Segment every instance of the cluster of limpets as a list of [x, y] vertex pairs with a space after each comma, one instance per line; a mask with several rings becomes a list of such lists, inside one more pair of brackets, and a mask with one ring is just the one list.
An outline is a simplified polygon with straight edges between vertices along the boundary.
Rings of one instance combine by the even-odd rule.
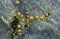
[[[21, 28], [22, 28], [21, 24], [19, 24], [20, 21], [25, 23], [24, 27], [28, 29], [30, 28], [29, 23], [30, 21], [39, 19], [42, 20], [46, 21], [47, 23], [49, 20], [48, 16], [49, 17], [51, 14], [52, 16], [52, 12], [48, 12], [46, 13], [42, 16], [37, 15], [33, 16], [29, 15], [29, 12], [27, 10], [25, 13], [25, 17], [22, 13], [21, 15], [21, 12], [17, 12], [17, 14], [13, 13], [12, 16], [11, 22], [10, 23], [12, 30], [13, 28], [12, 36], [14, 37], [18, 35], [16, 34], [22, 35], [22, 31]], [[19, 1], [17, 0], [15, 2], [15, 6], [18, 6], [19, 5]], [[26, 18], [26, 19], [25, 20], [25, 18]], [[17, 29], [17, 30], [16, 31], [16, 29]]]

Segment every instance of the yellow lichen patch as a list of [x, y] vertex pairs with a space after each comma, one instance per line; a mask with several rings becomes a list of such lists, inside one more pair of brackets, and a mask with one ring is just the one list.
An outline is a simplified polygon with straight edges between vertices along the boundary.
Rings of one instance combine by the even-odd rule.
[[29, 12], [27, 11], [24, 13], [27, 15], [29, 15]]
[[24, 19], [23, 15], [22, 15], [18, 18], [20, 22], [21, 20], [23, 23]]
[[19, 13], [18, 11], [17, 16], [20, 17], [21, 15], [20, 11]]
[[40, 20], [44, 20], [44, 16], [40, 16]]
[[19, 25], [18, 23], [17, 28], [20, 29], [21, 27], [20, 23]]
[[47, 17], [49, 16], [48, 13], [43, 14]]
[[19, 18], [19, 22], [20, 21], [24, 22], [24, 18]]
[[19, 29], [16, 31], [19, 33], [21, 33], [21, 30]]
[[20, 18], [23, 18], [23, 15], [21, 15]]
[[39, 17], [40, 16], [36, 15], [35, 14], [34, 19], [39, 19]]
[[27, 19], [23, 22], [26, 24], [30, 23], [29, 22], [29, 20]]
[[33, 20], [34, 17], [33, 16], [29, 16], [29, 20]]
[[48, 22], [49, 20], [49, 18], [47, 16], [45, 19], [45, 22]]
[[15, 2], [15, 6], [18, 6], [20, 2], [17, 0]]

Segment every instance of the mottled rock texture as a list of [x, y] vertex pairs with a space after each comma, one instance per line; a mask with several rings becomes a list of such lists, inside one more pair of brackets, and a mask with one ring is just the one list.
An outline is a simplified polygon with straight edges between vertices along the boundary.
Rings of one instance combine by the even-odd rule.
[[[25, 11], [29, 11], [30, 15], [34, 15], [32, 16], [37, 15], [43, 15], [45, 13], [50, 11], [53, 12], [53, 13], [54, 14], [49, 17], [50, 18], [49, 22], [45, 22], [38, 19], [39, 20], [34, 20], [30, 22], [30, 27], [32, 27], [28, 30], [27, 31], [24, 27], [23, 30], [22, 28], [23, 34], [22, 36], [16, 36], [18, 37], [14, 39], [60, 39], [60, 0], [20, 0], [20, 3], [15, 9], [14, 6], [15, 8], [14, 4], [15, 0], [0, 0], [0, 39], [12, 39], [10, 38], [10, 34], [12, 31], [7, 27], [8, 25], [3, 22], [1, 18], [1, 16], [5, 16], [3, 17], [9, 22], [11, 16], [9, 15], [12, 13], [17, 13], [15, 12], [20, 11], [24, 16], [25, 12], [24, 14]], [[40, 26], [41, 30], [38, 29]], [[21, 24], [24, 26], [24, 23]]]

